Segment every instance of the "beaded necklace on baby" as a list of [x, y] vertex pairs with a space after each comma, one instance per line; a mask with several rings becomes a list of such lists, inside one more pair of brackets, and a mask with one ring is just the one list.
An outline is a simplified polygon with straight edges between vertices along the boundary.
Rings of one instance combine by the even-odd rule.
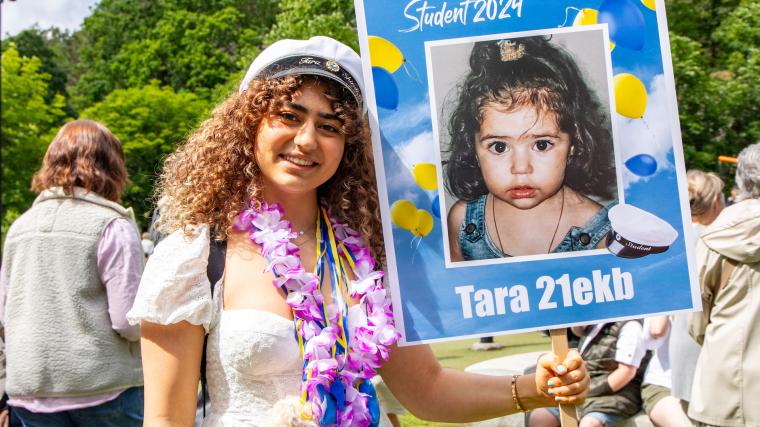
[[[265, 271], [272, 271], [275, 277], [273, 285], [287, 294], [286, 302], [293, 311], [297, 342], [304, 360], [302, 377], [301, 416], [306, 419], [312, 419], [324, 426], [377, 426], [381, 417], [376, 394], [370, 379], [389, 356], [391, 347], [401, 337], [395, 329], [390, 298], [384, 287], [382, 271], [375, 271], [375, 262], [358, 232], [330, 217], [326, 209], [320, 206], [316, 222], [316, 246], [317, 260], [314, 272], [305, 271], [299, 255], [299, 247], [290, 241], [299, 235], [292, 231], [290, 222], [284, 219], [284, 210], [280, 205], [261, 202], [260, 206], [252, 205], [237, 216], [234, 226], [237, 230], [247, 232], [251, 241], [259, 245], [268, 265]], [[364, 310], [357, 323], [353, 318], [352, 331], [348, 330], [348, 299], [356, 299]], [[325, 305], [321, 289], [327, 270], [331, 276], [333, 303]], [[356, 280], [349, 280], [349, 270], [356, 276]]]

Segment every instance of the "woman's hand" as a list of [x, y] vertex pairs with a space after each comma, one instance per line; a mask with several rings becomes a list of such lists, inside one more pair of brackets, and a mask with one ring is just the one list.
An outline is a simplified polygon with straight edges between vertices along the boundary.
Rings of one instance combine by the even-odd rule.
[[549, 353], [542, 355], [538, 360], [535, 380], [538, 393], [552, 398], [558, 403], [565, 404], [580, 404], [586, 399], [590, 380], [585, 363], [576, 350], [570, 350], [563, 362], [555, 354]]

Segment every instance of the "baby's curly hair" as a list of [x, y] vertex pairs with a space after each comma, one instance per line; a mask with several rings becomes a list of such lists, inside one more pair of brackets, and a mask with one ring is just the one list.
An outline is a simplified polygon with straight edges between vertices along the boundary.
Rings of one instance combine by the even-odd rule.
[[235, 217], [252, 203], [261, 203], [262, 185], [255, 157], [256, 134], [261, 120], [295, 98], [306, 83], [319, 83], [325, 90], [325, 96], [331, 101], [333, 110], [342, 123], [342, 131], [346, 137], [345, 150], [339, 167], [334, 176], [318, 188], [318, 197], [336, 217], [361, 233], [377, 261], [384, 262], [384, 249], [367, 120], [350, 92], [334, 80], [316, 76], [292, 75], [273, 79], [253, 79], [243, 93], [235, 92], [214, 109], [210, 117], [200, 125], [183, 145], [167, 158], [157, 188], [157, 195], [162, 201], [158, 230], [167, 233], [182, 228], [189, 233], [189, 226], [208, 223], [213, 239], [225, 240]]
[[[525, 106], [534, 106], [538, 111], [554, 113], [560, 129], [569, 135], [575, 153], [568, 158], [565, 174], [565, 184], [584, 194], [607, 198], [611, 196], [610, 186], [615, 177], [609, 118], [585, 81], [573, 58], [561, 48], [550, 42], [546, 36], [533, 36], [510, 40], [476, 42], [469, 58], [470, 72], [460, 86], [458, 100], [449, 122], [450, 145], [448, 149], [450, 155], [446, 167], [446, 187], [449, 192], [462, 200], [471, 201], [488, 193], [475, 152], [475, 139], [483, 119], [485, 107], [494, 103], [501, 104], [507, 112]], [[502, 43], [514, 43], [514, 49], [523, 49], [520, 58], [502, 59]]]

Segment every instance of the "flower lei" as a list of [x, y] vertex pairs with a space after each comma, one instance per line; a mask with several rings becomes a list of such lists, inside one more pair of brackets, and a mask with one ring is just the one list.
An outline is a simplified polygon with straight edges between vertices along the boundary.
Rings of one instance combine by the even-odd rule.
[[[390, 299], [383, 285], [383, 271], [374, 271], [375, 263], [370, 252], [363, 244], [360, 234], [329, 216], [325, 209], [321, 208], [317, 220], [317, 273], [307, 272], [301, 263], [298, 247], [290, 241], [299, 234], [292, 232], [290, 223], [283, 219], [284, 211], [281, 205], [262, 202], [260, 207], [250, 207], [239, 214], [234, 225], [237, 230], [248, 232], [250, 239], [261, 247], [261, 253], [269, 263], [266, 270], [275, 274], [274, 286], [287, 292], [286, 302], [293, 311], [297, 339], [304, 361], [301, 405], [303, 418], [318, 420], [320, 425], [355, 426], [378, 426], [380, 414], [376, 395], [370, 379], [390, 354], [390, 347], [401, 337], [395, 329]], [[365, 309], [358, 322], [352, 321], [353, 329], [347, 334], [348, 297], [359, 300], [359, 304]], [[333, 304], [324, 305], [321, 287], [326, 261], [332, 278]], [[357, 278], [349, 283], [346, 273], [349, 266]]]

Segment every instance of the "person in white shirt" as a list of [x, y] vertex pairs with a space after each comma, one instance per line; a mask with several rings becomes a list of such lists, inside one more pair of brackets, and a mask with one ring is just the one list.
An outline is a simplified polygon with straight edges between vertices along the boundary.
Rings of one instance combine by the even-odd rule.
[[692, 424], [683, 411], [679, 399], [671, 395], [672, 380], [669, 354], [670, 322], [668, 315], [662, 315], [644, 319], [642, 339], [643, 347], [654, 352], [644, 377], [641, 390], [644, 410], [655, 425], [662, 427], [686, 427]]

